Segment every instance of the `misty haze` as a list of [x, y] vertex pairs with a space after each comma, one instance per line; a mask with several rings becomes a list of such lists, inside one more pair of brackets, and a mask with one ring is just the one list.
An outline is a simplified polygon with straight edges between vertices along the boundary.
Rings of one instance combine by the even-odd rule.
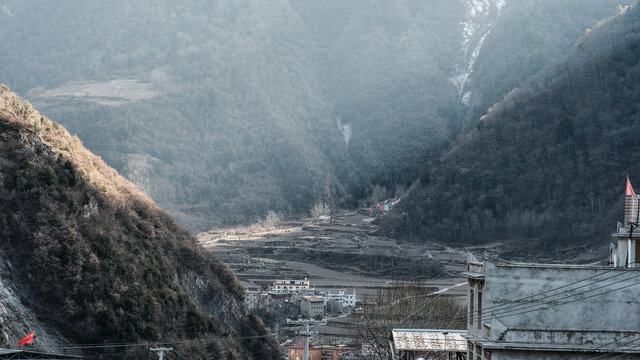
[[640, 182], [640, 13], [635, 0], [360, 0], [70, 1], [0, 0], [0, 291], [0, 359], [211, 359], [631, 359], [640, 357], [637, 262], [640, 257], [640, 198], [632, 187]]

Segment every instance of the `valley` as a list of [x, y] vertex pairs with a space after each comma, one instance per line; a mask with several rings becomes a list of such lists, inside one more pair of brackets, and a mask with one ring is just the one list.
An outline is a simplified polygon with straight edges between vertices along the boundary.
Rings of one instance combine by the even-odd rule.
[[374, 293], [377, 289], [388, 287], [397, 282], [420, 282], [438, 289], [446, 288], [460, 281], [459, 274], [465, 269], [466, 251], [437, 244], [406, 244], [385, 236], [375, 235], [377, 227], [374, 223], [378, 215], [370, 209], [363, 209], [357, 212], [345, 212], [329, 220], [315, 221], [308, 219], [298, 222], [285, 222], [270, 230], [258, 227], [254, 228], [216, 230], [198, 234], [198, 241], [204, 247], [210, 250], [231, 267], [240, 279], [250, 284], [261, 285], [265, 288], [275, 279], [297, 279], [308, 278], [315, 288], [329, 290], [353, 288], [360, 294]]
[[[489, 345], [523, 336], [522, 329], [556, 331], [564, 315], [570, 318], [561, 329], [595, 330], [574, 322], [584, 314], [634, 314], [629, 301], [575, 304], [582, 293], [560, 291], [566, 302], [551, 299], [549, 289], [575, 280], [574, 269], [634, 264], [632, 246], [640, 202], [629, 181], [637, 179], [640, 148], [640, 8], [637, 0], [541, 0], [329, 1], [226, 1], [46, 2], [38, 3], [4, 0], [0, 7], [0, 81], [0, 291], [0, 347], [11, 348], [26, 334], [38, 334], [36, 345], [98, 359], [153, 358], [151, 347], [174, 344], [176, 358], [281, 359], [286, 352], [291, 360], [311, 334], [320, 352], [354, 350], [340, 359], [436, 358], [436, 354], [408, 354], [388, 348], [391, 330], [469, 330], [465, 347], [481, 332], [500, 335]], [[605, 327], [591, 319], [598, 328], [625, 339], [639, 321], [627, 317]], [[563, 274], [554, 281], [527, 270], [533, 262]], [[466, 359], [487, 358], [485, 342], [467, 350]], [[534, 328], [528, 317], [538, 317], [526, 304], [552, 315]], [[542, 294], [535, 305], [521, 300]], [[490, 292], [505, 284], [505, 293]], [[621, 191], [626, 176], [624, 205]]]

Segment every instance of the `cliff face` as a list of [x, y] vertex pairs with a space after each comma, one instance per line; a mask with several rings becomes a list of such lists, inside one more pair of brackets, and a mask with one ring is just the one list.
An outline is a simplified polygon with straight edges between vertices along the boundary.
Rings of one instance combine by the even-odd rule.
[[[258, 319], [249, 314], [242, 304], [242, 289], [233, 273], [216, 258], [197, 247], [192, 236], [134, 186], [85, 148], [77, 137], [71, 136], [64, 128], [44, 117], [3, 86], [0, 92], [0, 250], [15, 267], [3, 272], [2, 280], [40, 322], [60, 333], [70, 344], [178, 342], [174, 347], [190, 358], [201, 358], [212, 355], [225, 358], [277, 358], [277, 347]], [[88, 349], [82, 350], [92, 358], [117, 358], [138, 356], [148, 352], [147, 347], [129, 347]], [[25, 326], [20, 319], [12, 321], [16, 332], [6, 332], [5, 341], [16, 343]], [[51, 345], [38, 343], [52, 350], [65, 341], [53, 335]]]
[[[47, 324], [38, 320], [34, 313], [28, 308], [28, 294], [14, 284], [16, 284], [14, 273], [16, 269], [6, 256], [0, 256], [0, 347], [11, 348], [15, 348], [21, 338], [33, 331], [37, 333], [37, 341], [38, 347], [50, 349], [55, 349], [68, 345], [68, 343], [60, 333]], [[20, 299], [27, 299], [26, 304]], [[70, 351], [70, 353], [76, 354], [76, 351]]]

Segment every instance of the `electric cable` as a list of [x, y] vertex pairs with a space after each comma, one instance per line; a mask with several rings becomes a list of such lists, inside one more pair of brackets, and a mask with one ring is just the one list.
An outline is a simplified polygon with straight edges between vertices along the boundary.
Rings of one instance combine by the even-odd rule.
[[[639, 346], [634, 346], [627, 349], [617, 348], [617, 350], [621, 350], [619, 351], [612, 351], [597, 355], [597, 356], [586, 359], [588, 360], [593, 360], [602, 358], [603, 356], [615, 354], [621, 351], [622, 351], [629, 350], [639, 349]], [[625, 343], [624, 343], [620, 345], [621, 347], [640, 340], [640, 338], [637, 338]], [[610, 359], [611, 360], [619, 358], [619, 357], [629, 355], [628, 353], [622, 353]], [[619, 339], [615, 341], [604, 345], [609, 345], [616, 342], [617, 341], [621, 339]], [[626, 336], [625, 337], [629, 336], [633, 334], [631, 334]], [[604, 346], [600, 347], [600, 348], [604, 347]]]

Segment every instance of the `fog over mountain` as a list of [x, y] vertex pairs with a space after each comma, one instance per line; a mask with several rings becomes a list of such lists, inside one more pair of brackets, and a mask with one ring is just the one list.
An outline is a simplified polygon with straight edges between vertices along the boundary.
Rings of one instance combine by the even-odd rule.
[[374, 185], [385, 188], [387, 197], [416, 180], [432, 153], [474, 124], [486, 109], [527, 78], [567, 51], [580, 36], [599, 21], [615, 14], [619, 1], [602, 0], [532, 1], [487, 0], [393, 1], [217, 1], [68, 1], [46, 2], [4, 0], [0, 2], [0, 36], [8, 41], [0, 42], [0, 79], [46, 114], [62, 122], [91, 149], [138, 186], [191, 230], [202, 230], [221, 225], [252, 222], [273, 210], [288, 216], [304, 216], [317, 200], [348, 208], [368, 198]]

